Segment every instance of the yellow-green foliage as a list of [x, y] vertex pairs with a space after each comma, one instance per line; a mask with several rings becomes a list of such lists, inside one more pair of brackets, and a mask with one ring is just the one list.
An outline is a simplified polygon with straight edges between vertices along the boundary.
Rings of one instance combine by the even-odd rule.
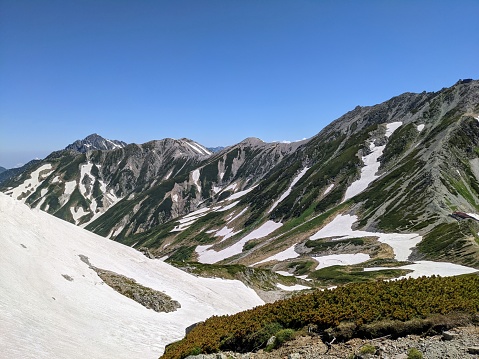
[[214, 316], [197, 326], [182, 340], [168, 346], [162, 358], [167, 359], [184, 358], [198, 348], [204, 353], [210, 353], [222, 350], [249, 351], [257, 349], [257, 342], [251, 339], [274, 323], [280, 328], [300, 329], [309, 324], [315, 325], [321, 331], [338, 325], [342, 322], [351, 322], [359, 325], [382, 320], [394, 320], [405, 321], [417, 318], [426, 318], [434, 314], [445, 314], [458, 311], [469, 313], [479, 313], [479, 276], [475, 275], [464, 276], [444, 278], [436, 277], [400, 280], [388, 282], [383, 281], [345, 285], [334, 290], [319, 291], [268, 304], [230, 316]]

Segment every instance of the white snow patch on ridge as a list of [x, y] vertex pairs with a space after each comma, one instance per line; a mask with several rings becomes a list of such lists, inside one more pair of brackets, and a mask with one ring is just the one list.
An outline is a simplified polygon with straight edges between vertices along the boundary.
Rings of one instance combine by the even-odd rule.
[[192, 179], [197, 188], [199, 194], [200, 193], [201, 195], [201, 187], [198, 181], [199, 181], [200, 175], [200, 171], [197, 169], [192, 172]]
[[[136, 250], [99, 236], [38, 210], [30, 210], [27, 206], [0, 193], [0, 236], [2, 247], [0, 254], [0, 325], [2, 358], [94, 358], [98, 359], [115, 358], [158, 358], [162, 353], [166, 344], [181, 339], [187, 326], [215, 315], [230, 314], [264, 304], [254, 291], [238, 281], [194, 277], [161, 261], [147, 258]], [[165, 293], [181, 303], [181, 308], [171, 313], [157, 313], [118, 293], [104, 283], [88, 265], [79, 259], [80, 254], [88, 257], [92, 265], [135, 279], [138, 283]]]
[[[386, 146], [376, 146], [371, 142], [369, 146], [371, 153], [367, 155], [362, 158], [364, 165], [361, 169], [361, 174], [359, 180], [355, 181], [347, 188], [343, 202], [355, 196], [365, 190], [369, 185], [374, 180], [380, 176], [376, 175], [380, 165], [379, 158], [382, 154]], [[390, 137], [394, 131], [402, 125], [402, 122], [394, 122], [386, 125], [386, 137]]]
[[274, 202], [268, 213], [272, 212], [280, 202], [281, 202], [291, 193], [292, 189], [297, 182], [301, 179], [310, 167], [305, 167], [293, 180], [287, 190], [281, 195], [279, 199]]
[[[52, 165], [49, 163], [43, 165], [31, 173], [30, 178], [25, 180], [22, 184], [5, 193], [11, 195], [14, 199], [18, 199], [21, 195], [30, 191], [30, 194], [34, 193], [39, 184], [43, 183], [43, 179], [40, 179], [40, 173], [44, 171], [49, 171], [42, 176], [45, 178], [51, 173]], [[23, 203], [26, 199], [26, 197], [22, 199]]]
[[418, 125], [417, 126], [417, 130], [420, 132], [422, 132], [425, 126], [425, 124], [420, 124]]
[[269, 220], [261, 226], [253, 231], [249, 234], [236, 243], [229, 247], [217, 252], [216, 250], [210, 249], [212, 245], [201, 246], [197, 246], [196, 251], [198, 254], [198, 261], [201, 263], [212, 264], [242, 252], [244, 244], [248, 241], [254, 239], [262, 238], [267, 236], [282, 226], [282, 223], [277, 223], [273, 221]]

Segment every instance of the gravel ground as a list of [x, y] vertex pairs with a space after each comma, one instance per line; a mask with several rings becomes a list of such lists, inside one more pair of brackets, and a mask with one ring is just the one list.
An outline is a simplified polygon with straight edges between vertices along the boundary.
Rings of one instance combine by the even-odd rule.
[[[453, 329], [442, 335], [424, 337], [412, 335], [394, 340], [386, 338], [371, 340], [353, 339], [345, 343], [332, 344], [329, 350], [326, 344], [318, 337], [299, 337], [280, 348], [268, 353], [262, 351], [255, 353], [240, 354], [231, 352], [207, 355], [191, 356], [187, 359], [274, 359], [278, 358], [285, 359], [336, 359], [355, 358], [407, 359], [408, 349], [415, 348], [422, 353], [424, 359], [479, 359], [479, 326], [468, 326]], [[374, 346], [376, 353], [361, 354], [364, 345]]]

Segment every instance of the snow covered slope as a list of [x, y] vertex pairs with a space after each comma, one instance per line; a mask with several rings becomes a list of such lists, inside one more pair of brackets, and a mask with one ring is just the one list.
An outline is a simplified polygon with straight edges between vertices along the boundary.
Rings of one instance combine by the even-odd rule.
[[[161, 261], [148, 259], [138, 251], [98, 236], [36, 209], [31, 210], [24, 204], [0, 193], [0, 319], [0, 346], [1, 356], [7, 358], [157, 358], [162, 354], [165, 345], [182, 337], [187, 326], [211, 316], [237, 312], [263, 303], [253, 290], [244, 286], [241, 282], [194, 277]], [[140, 284], [165, 293], [181, 304], [181, 308], [172, 313], [159, 313], [144, 307], [136, 302], [121, 295], [105, 284], [89, 266], [80, 259], [80, 255], [87, 256], [92, 266], [112, 271], [134, 279]]]

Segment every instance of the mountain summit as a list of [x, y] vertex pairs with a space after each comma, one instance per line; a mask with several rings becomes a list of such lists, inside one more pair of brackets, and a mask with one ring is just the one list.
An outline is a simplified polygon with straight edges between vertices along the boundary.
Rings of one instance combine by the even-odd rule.
[[126, 147], [127, 143], [117, 140], [112, 140], [106, 139], [99, 135], [95, 133], [88, 136], [82, 140], [77, 140], [73, 143], [67, 146], [64, 150], [70, 150], [81, 153], [86, 153], [87, 151], [98, 150], [111, 150]]

